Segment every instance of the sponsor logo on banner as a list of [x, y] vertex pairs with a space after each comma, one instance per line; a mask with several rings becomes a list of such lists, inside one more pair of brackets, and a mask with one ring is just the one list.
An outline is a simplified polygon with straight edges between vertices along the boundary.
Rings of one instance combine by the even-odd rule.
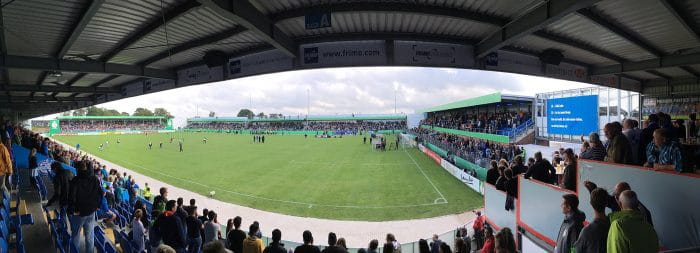
[[353, 41], [349, 42], [333, 42], [304, 45], [300, 46], [300, 54], [303, 55], [302, 66], [317, 66], [321, 67], [340, 66], [375, 65], [382, 65], [387, 63], [384, 41]]
[[222, 66], [210, 68], [205, 65], [201, 65], [194, 67], [190, 68], [181, 70], [177, 72], [178, 76], [178, 85], [188, 85], [222, 80], [223, 74]]
[[324, 12], [320, 13], [312, 13], [305, 16], [305, 28], [308, 30], [322, 28], [331, 27], [332, 25], [331, 13], [329, 12]]
[[563, 79], [569, 80], [580, 81], [586, 81], [587, 75], [587, 69], [584, 67], [572, 64], [566, 63], [561, 63], [558, 65], [546, 64], [546, 76]]
[[279, 50], [268, 50], [270, 51], [261, 52], [246, 56], [230, 59], [228, 66], [229, 74], [229, 78], [232, 78], [246, 76], [263, 73], [267, 73], [292, 69], [293, 59]]
[[473, 66], [473, 50], [471, 46], [454, 44], [423, 42], [399, 41], [395, 41], [394, 58], [394, 63], [398, 65], [423, 65], [446, 66], [452, 66], [469, 67]]
[[491, 70], [503, 71], [508, 72], [528, 74], [541, 75], [542, 73], [541, 61], [536, 57], [519, 53], [501, 50], [498, 51], [488, 54], [485, 59], [485, 68]]
[[482, 182], [476, 178], [473, 177], [467, 173], [462, 171], [460, 176], [459, 179], [464, 183], [475, 191], [478, 192], [483, 195], [484, 192], [482, 186]]

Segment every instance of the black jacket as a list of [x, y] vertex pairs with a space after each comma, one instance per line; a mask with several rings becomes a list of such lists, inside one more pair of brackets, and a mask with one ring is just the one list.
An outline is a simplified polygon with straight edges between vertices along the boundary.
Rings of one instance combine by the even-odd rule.
[[50, 206], [54, 201], [58, 201], [61, 207], [66, 207], [70, 202], [69, 196], [70, 190], [70, 186], [71, 180], [69, 171], [63, 170], [56, 174], [56, 175], [53, 179], [53, 195], [46, 204]]
[[571, 164], [572, 165], [567, 165], [564, 170], [563, 177], [563, 188], [567, 189], [568, 190], [576, 192], [576, 169], [575, 165]]
[[227, 248], [235, 253], [242, 253], [242, 247], [243, 241], [247, 236], [245, 232], [239, 229], [232, 229], [227, 235]]
[[583, 222], [585, 219], [585, 214], [582, 212], [577, 210], [576, 212], [571, 215], [566, 217], [562, 223], [557, 239], [556, 244], [555, 253], [570, 253], [572, 248], [575, 244], [583, 227]]
[[347, 253], [349, 252], [345, 249], [339, 246], [335, 245], [336, 246], [329, 246], [325, 248], [320, 252], [322, 253]]
[[543, 159], [543, 160], [534, 163], [527, 171], [524, 176], [525, 179], [529, 179], [531, 177], [536, 180], [547, 183], [551, 183], [553, 178], [556, 174], [556, 170], [553, 167], [548, 161]]
[[495, 186], [499, 177], [499, 173], [497, 169], [493, 168], [487, 171], [486, 182], [490, 184]]
[[158, 221], [154, 224], [164, 244], [165, 244], [176, 249], [184, 249], [186, 244], [186, 239], [185, 234], [183, 230], [184, 224], [182, 220], [178, 216], [173, 213], [166, 211], [166, 213], [162, 214], [158, 217]]
[[263, 253], [287, 253], [286, 249], [284, 248], [282, 244], [274, 242], [272, 242], [271, 244], [264, 249]]
[[[103, 192], [99, 180], [92, 174], [90, 169], [83, 171], [78, 171], [78, 175], [70, 181], [69, 192], [69, 213], [79, 212], [79, 216], [86, 216], [94, 213], [98, 208], [101, 202], [103, 196]], [[65, 172], [61, 174], [65, 174]]]
[[518, 182], [517, 178], [513, 178], [506, 180], [504, 186], [505, 186], [505, 190], [507, 193], [509, 195], [515, 198], [517, 198], [518, 190]]

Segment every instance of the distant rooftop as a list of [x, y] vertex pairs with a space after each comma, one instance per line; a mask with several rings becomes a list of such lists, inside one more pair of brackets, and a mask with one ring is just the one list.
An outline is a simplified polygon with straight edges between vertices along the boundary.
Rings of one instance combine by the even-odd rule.
[[504, 95], [499, 92], [490, 94], [449, 103], [417, 111], [420, 112], [425, 112], [423, 113], [432, 112], [443, 111], [461, 108], [477, 106], [510, 101], [517, 102], [517, 101], [526, 102], [532, 102], [535, 97], [512, 95]]

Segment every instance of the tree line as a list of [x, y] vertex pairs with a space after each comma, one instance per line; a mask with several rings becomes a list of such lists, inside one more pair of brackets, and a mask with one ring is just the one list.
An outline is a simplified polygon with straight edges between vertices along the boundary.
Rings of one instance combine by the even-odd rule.
[[152, 111], [146, 108], [137, 108], [131, 115], [127, 112], [120, 112], [116, 110], [94, 106], [63, 112], [61, 116], [162, 116], [168, 119], [175, 117], [171, 113], [164, 108], [156, 108]]

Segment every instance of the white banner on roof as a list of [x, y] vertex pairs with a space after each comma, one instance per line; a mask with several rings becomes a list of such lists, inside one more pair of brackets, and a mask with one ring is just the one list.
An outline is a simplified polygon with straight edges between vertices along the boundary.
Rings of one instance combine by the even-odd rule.
[[546, 64], [545, 72], [546, 70], [545, 76], [561, 79], [583, 82], [587, 81], [588, 72], [586, 67], [581, 66], [563, 62], [558, 65]]
[[178, 80], [178, 86], [197, 84], [211, 82], [219, 81], [223, 80], [223, 67], [221, 66], [210, 68], [205, 65], [198, 66], [181, 70], [177, 72]]
[[442, 66], [447, 67], [471, 67], [474, 65], [473, 46], [454, 44], [427, 42], [405, 41], [394, 41], [394, 63], [398, 65]]
[[535, 75], [542, 75], [542, 69], [540, 60], [536, 57], [519, 53], [501, 50], [488, 54], [485, 58], [485, 69], [492, 70]]
[[293, 59], [279, 50], [276, 49], [230, 59], [228, 65], [229, 78], [233, 78], [246, 76], [263, 73], [268, 73], [289, 70], [293, 68]]
[[299, 53], [301, 57], [300, 61], [300, 65], [304, 67], [321, 67], [344, 66], [373, 65], [386, 65], [387, 59], [385, 45], [385, 41], [381, 40], [379, 41], [359, 41], [337, 42], [320, 43], [301, 45]]

